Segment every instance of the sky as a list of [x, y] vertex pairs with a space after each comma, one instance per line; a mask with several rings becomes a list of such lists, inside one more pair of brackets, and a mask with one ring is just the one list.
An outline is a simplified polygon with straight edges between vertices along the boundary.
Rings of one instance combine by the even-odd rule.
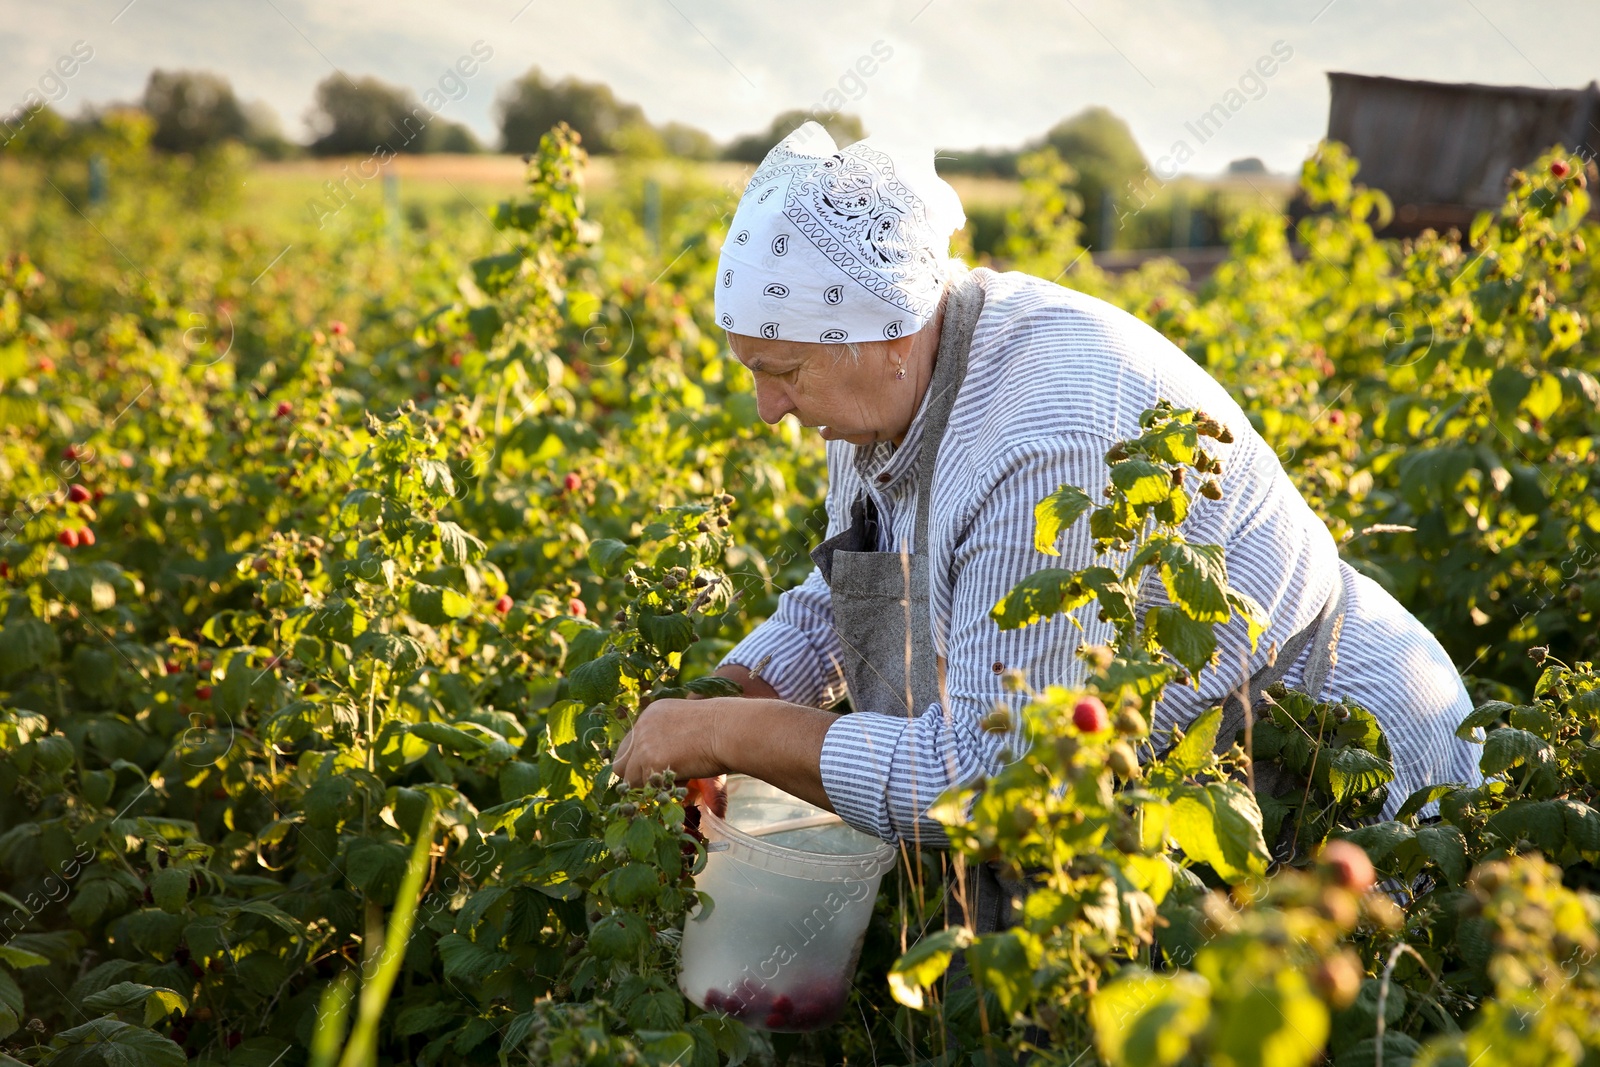
[[[496, 92], [535, 65], [551, 76], [606, 82], [656, 123], [675, 120], [703, 128], [720, 140], [764, 128], [781, 109], [826, 107], [835, 92], [874, 135], [920, 140], [951, 149], [1018, 145], [1086, 106], [1102, 104], [1126, 120], [1152, 163], [1182, 139], [1196, 149], [1183, 171], [1215, 174], [1233, 159], [1256, 155], [1276, 171], [1293, 171], [1326, 129], [1329, 70], [1457, 82], [1581, 88], [1600, 74], [1600, 0], [1123, 0], [853, 0], [843, 3], [732, 3], [725, 0], [321, 0], [0, 0], [0, 114], [39, 91], [70, 116], [85, 105], [137, 100], [152, 68], [209, 70], [227, 75], [241, 98], [270, 104], [290, 138], [303, 139], [315, 84], [336, 70], [408, 86], [421, 97], [465, 57], [488, 55], [440, 113], [494, 143]], [[1184, 127], [1248, 78], [1265, 56], [1273, 75], [1245, 81], [1244, 100], [1219, 134], [1199, 145]], [[93, 54], [64, 79], [54, 66], [75, 50]]]

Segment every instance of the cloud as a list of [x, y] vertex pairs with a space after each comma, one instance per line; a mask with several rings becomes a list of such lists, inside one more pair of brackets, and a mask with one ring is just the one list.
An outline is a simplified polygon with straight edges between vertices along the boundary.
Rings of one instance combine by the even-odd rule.
[[873, 130], [920, 136], [952, 148], [1016, 144], [1088, 105], [1104, 104], [1127, 120], [1147, 154], [1157, 155], [1278, 39], [1291, 43], [1296, 59], [1191, 162], [1195, 170], [1216, 170], [1238, 156], [1259, 155], [1277, 169], [1291, 169], [1326, 126], [1328, 68], [1450, 81], [1576, 86], [1591, 79], [1593, 41], [1600, 38], [1600, 7], [1589, 0], [1422, 0], [1379, 7], [1353, 0], [1151, 0], [1135, 5], [1103, 0], [868, 0], [838, 5], [739, 5], [716, 0], [473, 0], [445, 5], [414, 0], [268, 0], [133, 0], [63, 0], [31, 6], [22, 29], [0, 38], [0, 109], [15, 105], [55, 58], [83, 39], [96, 50], [62, 105], [70, 112], [85, 103], [137, 99], [152, 67], [209, 69], [228, 75], [241, 97], [269, 102], [292, 136], [301, 135], [315, 84], [338, 68], [423, 90], [478, 39], [495, 49], [494, 58], [446, 114], [494, 140], [494, 93], [535, 64], [549, 74], [609, 82], [621, 98], [639, 102], [653, 121], [687, 121], [723, 138], [763, 128], [780, 109], [813, 107], [877, 40], [894, 52], [851, 105]]

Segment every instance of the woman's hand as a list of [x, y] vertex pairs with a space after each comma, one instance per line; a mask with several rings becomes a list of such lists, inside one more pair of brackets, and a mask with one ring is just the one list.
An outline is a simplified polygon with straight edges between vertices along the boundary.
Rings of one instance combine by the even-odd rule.
[[689, 778], [713, 778], [728, 772], [716, 755], [716, 738], [719, 713], [727, 700], [741, 698], [669, 699], [655, 700], [641, 713], [633, 728], [620, 744], [613, 763], [614, 771], [631, 786], [640, 787], [651, 774], [671, 769], [680, 783]]
[[641, 786], [652, 774], [671, 769], [679, 783], [739, 772], [770, 783], [813, 804], [832, 810], [821, 780], [820, 757], [824, 736], [837, 717], [829, 712], [773, 699], [727, 698], [657, 700], [642, 712], [630, 733], [622, 740], [612, 764], [616, 774], [632, 786]]

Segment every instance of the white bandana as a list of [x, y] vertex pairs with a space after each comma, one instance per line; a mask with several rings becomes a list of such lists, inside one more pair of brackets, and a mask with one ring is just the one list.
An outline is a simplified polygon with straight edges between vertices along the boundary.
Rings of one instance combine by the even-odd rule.
[[755, 171], [739, 203], [719, 258], [714, 304], [717, 321], [726, 331], [752, 336], [817, 343], [862, 342], [896, 338], [920, 329], [933, 316], [945, 279], [950, 235], [966, 221], [956, 192], [934, 172], [931, 151], [885, 151], [867, 139], [839, 149], [821, 125], [808, 121], [773, 148]]

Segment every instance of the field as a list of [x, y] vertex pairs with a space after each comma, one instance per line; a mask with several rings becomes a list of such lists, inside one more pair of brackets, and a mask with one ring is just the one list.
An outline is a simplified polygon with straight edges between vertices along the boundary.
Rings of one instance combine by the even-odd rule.
[[[1105, 501], [1059, 492], [1042, 510], [1041, 543], [1063, 522], [1088, 521], [1122, 547], [1149, 547], [1127, 574], [1049, 572], [996, 607], [997, 625], [1027, 625], [1092, 597], [1117, 625], [1083, 693], [1015, 685], [1040, 745], [943, 808], [954, 850], [903, 854], [882, 885], [843, 1020], [811, 1034], [775, 1034], [687, 1002], [675, 985], [678, 940], [705, 857], [680, 781], [613, 786], [611, 751], [650, 699], [716, 688], [704, 675], [809, 569], [826, 477], [820, 445], [791, 424], [768, 427], [710, 315], [715, 261], [742, 170], [593, 160], [559, 133], [532, 159], [401, 160], [392, 198], [381, 179], [344, 183], [346, 162], [261, 165], [229, 151], [198, 161], [157, 156], [111, 129], [109, 187], [91, 203], [83, 162], [0, 162], [0, 507], [0, 916], [0, 1063], [179, 1065], [941, 1063], [1167, 1064], [1588, 1064], [1600, 1062], [1600, 674], [1600, 482], [1600, 358], [1586, 334], [1600, 309], [1600, 234], [1586, 216], [1595, 167], [1555, 147], [1510, 178], [1505, 205], [1461, 234], [1385, 243], [1372, 235], [1389, 208], [1337, 145], [1324, 145], [1300, 177], [1313, 213], [1289, 233], [1277, 192], [1240, 200], [1224, 259], [1200, 286], [1165, 259], [1113, 274], [1084, 254], [1051, 158], [1031, 160], [1023, 181], [961, 188], [992, 223], [995, 265], [1059, 279], [1144, 317], [1230, 388], [1355, 566], [1387, 587], [1442, 639], [1479, 706], [1462, 730], [1483, 729], [1482, 787], [1438, 785], [1381, 822], [1390, 750], [1367, 710], [1280, 694], [1250, 744], [1215, 754], [1215, 713], [1176, 736], [1152, 736], [1149, 712], [1163, 689], [1208, 666], [1212, 625], [1249, 608], [1182, 537], [1188, 497], [1205, 489], [1215, 428], [1200, 412], [1152, 411], [1146, 432], [1108, 455], [1115, 491]], [[979, 938], [941, 921], [942, 871], [956, 861], [1003, 859], [1037, 878], [1019, 926]], [[1180, 594], [1167, 615], [1144, 615], [1129, 597], [1147, 565]], [[1277, 764], [1295, 789], [1259, 798], [1241, 780], [1250, 766]], [[958, 951], [970, 981], [945, 976]]]

